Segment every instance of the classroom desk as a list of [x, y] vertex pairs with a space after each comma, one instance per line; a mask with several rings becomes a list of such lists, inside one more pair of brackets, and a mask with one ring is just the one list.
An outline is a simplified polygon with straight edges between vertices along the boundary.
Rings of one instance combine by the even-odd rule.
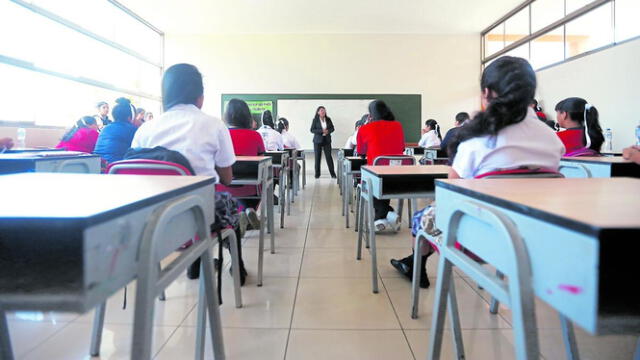
[[[374, 293], [378, 293], [377, 264], [376, 244], [375, 240], [374, 211], [372, 198], [383, 199], [409, 199], [409, 201], [422, 198], [430, 198], [434, 196], [435, 180], [446, 178], [451, 167], [444, 165], [435, 165], [427, 166], [417, 165], [383, 166], [366, 166], [362, 167], [361, 175], [362, 193], [362, 200], [367, 201], [368, 211], [368, 234], [370, 250], [372, 258], [372, 288]], [[361, 258], [361, 251], [362, 237], [366, 227], [364, 221], [359, 221], [361, 228], [358, 238], [358, 252], [357, 259]], [[360, 213], [360, 219], [364, 219], [364, 212]]]
[[25, 151], [27, 152], [7, 153], [0, 154], [0, 174], [7, 174], [25, 172], [57, 172], [80, 173], [92, 173], [99, 174], [101, 169], [100, 165], [101, 161], [99, 155], [87, 154], [79, 152], [57, 151]]
[[[525, 244], [530, 261], [535, 294], [570, 320], [592, 334], [640, 333], [640, 289], [637, 285], [637, 255], [640, 251], [640, 204], [637, 197], [640, 192], [640, 179], [626, 178], [603, 179], [493, 179], [485, 181], [469, 180], [436, 180], [436, 222], [445, 239], [450, 219], [461, 202], [469, 202], [497, 210], [513, 222]], [[495, 258], [496, 249], [491, 248], [490, 242], [482, 242], [483, 238], [492, 236], [493, 230], [480, 221], [466, 215], [458, 224], [457, 241], [482, 258]], [[504, 264], [494, 263], [498, 269]]]
[[353, 179], [359, 176], [361, 167], [366, 164], [366, 158], [358, 156], [348, 156], [343, 159], [342, 166], [342, 179], [341, 183], [343, 207], [342, 208], [342, 215], [345, 216], [346, 227], [349, 228], [349, 216], [350, 211], [349, 206], [352, 202], [353, 192], [354, 187], [353, 184]]
[[273, 196], [273, 179], [272, 158], [268, 156], [237, 156], [236, 161], [232, 167], [234, 177], [230, 185], [250, 185], [260, 187], [260, 218], [259, 241], [258, 262], [258, 280], [257, 285], [262, 286], [264, 238], [265, 224], [265, 210], [266, 212], [266, 220], [267, 230], [270, 234], [271, 254], [275, 253], [274, 215]]
[[560, 164], [560, 171], [565, 177], [569, 178], [584, 177], [587, 173], [590, 177], [597, 178], [622, 177], [640, 177], [640, 166], [632, 162], [621, 157], [613, 157], [606, 156], [602, 157], [562, 157]]
[[[0, 207], [0, 249], [4, 249], [0, 261], [0, 356], [3, 360], [12, 359], [9, 335], [4, 310], [87, 312], [106, 300], [137, 277], [137, 289], [132, 354], [132, 359], [146, 359], [151, 357], [151, 330], [155, 297], [198, 257], [209, 262], [214, 241], [209, 234], [209, 225], [214, 222], [214, 178], [198, 176], [163, 176], [35, 173], [23, 173], [0, 176], [0, 197], [6, 206]], [[207, 263], [211, 276], [205, 270], [202, 284], [206, 289], [211, 324], [216, 325], [214, 343], [221, 345], [220, 320], [212, 266]], [[158, 262], [177, 249], [197, 232], [200, 239], [163, 270], [158, 272]], [[92, 194], [89, 196], [71, 196], [74, 194]]]
[[16, 148], [8, 149], [4, 150], [4, 153], [19, 153], [32, 152], [30, 153], [37, 152], [41, 152], [45, 151], [49, 152], [54, 151], [65, 151], [65, 149], [61, 148], [51, 148], [43, 147], [41, 148]]

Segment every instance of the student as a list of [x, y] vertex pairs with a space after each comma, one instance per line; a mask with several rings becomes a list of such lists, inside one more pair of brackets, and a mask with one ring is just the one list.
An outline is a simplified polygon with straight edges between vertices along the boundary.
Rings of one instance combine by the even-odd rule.
[[100, 155], [108, 164], [117, 161], [122, 160], [126, 152], [131, 146], [132, 140], [137, 129], [132, 123], [135, 116], [135, 108], [127, 98], [118, 98], [112, 112], [114, 122], [102, 129], [95, 146], [94, 153]]
[[93, 151], [99, 135], [97, 122], [94, 117], [88, 116], [84, 116], [76, 122], [74, 126], [68, 131], [64, 135], [56, 148], [62, 148], [69, 151], [78, 151], [88, 153], [92, 153]]
[[136, 115], [134, 119], [133, 124], [134, 126], [139, 127], [145, 122], [145, 117], [146, 111], [142, 108], [137, 108], [136, 111]]
[[552, 120], [548, 120], [546, 115], [536, 99], [535, 98], [532, 102], [531, 106], [534, 110], [538, 119], [546, 124], [551, 128], [557, 131], [556, 127], [556, 123]]
[[355, 122], [355, 128], [354, 132], [347, 140], [343, 148], [346, 149], [352, 149], [356, 148], [357, 144], [357, 134], [360, 127], [364, 124], [366, 120], [364, 122], [362, 119]]
[[270, 110], [265, 110], [262, 115], [261, 119], [262, 125], [257, 131], [262, 137], [265, 147], [267, 151], [280, 151], [284, 149], [283, 139], [281, 134], [273, 129], [275, 128], [273, 118]]
[[[484, 112], [479, 113], [459, 130], [458, 136], [450, 146], [453, 162], [449, 175], [450, 179], [462, 178], [471, 179], [479, 175], [494, 171], [525, 168], [557, 170], [564, 150], [562, 143], [550, 128], [539, 120], [530, 105], [536, 90], [536, 80], [535, 73], [529, 63], [521, 58], [505, 56], [498, 59], [485, 68], [481, 81], [481, 96]], [[435, 236], [439, 231], [434, 226], [432, 214], [435, 208], [431, 206], [415, 213], [412, 232], [414, 237], [419, 230], [424, 229]], [[407, 278], [412, 279], [413, 255], [398, 260], [392, 258], [391, 265]], [[422, 247], [423, 251], [421, 262], [421, 287], [426, 289], [430, 285], [426, 272], [426, 259], [434, 252], [434, 247], [429, 244]]]
[[[604, 140], [604, 136], [598, 118], [598, 112], [596, 108], [590, 104], [584, 99], [576, 97], [572, 97], [563, 100], [558, 103], [555, 108], [557, 115], [557, 121], [560, 126], [566, 130], [558, 132], [557, 134], [565, 146], [567, 154], [582, 149], [590, 149], [599, 154]], [[585, 125], [587, 130], [585, 132]]]
[[[368, 165], [373, 165], [375, 159], [380, 156], [385, 156], [403, 155], [405, 145], [402, 124], [394, 119], [395, 117], [390, 108], [382, 100], [375, 100], [369, 104], [369, 123], [363, 126], [358, 130], [357, 139], [357, 154], [366, 154]], [[373, 205], [375, 212], [375, 227], [378, 232], [383, 231], [389, 228], [397, 232], [400, 227], [398, 214], [393, 209], [390, 205], [390, 200], [380, 200], [373, 197]]]
[[[224, 185], [229, 185], [232, 180], [232, 166], [236, 159], [230, 134], [222, 121], [201, 111], [204, 100], [204, 91], [201, 73], [192, 64], [176, 64], [166, 69], [162, 81], [162, 98], [164, 112], [157, 121], [145, 122], [137, 132], [131, 147], [148, 148], [159, 146], [181, 153], [190, 163], [196, 175], [211, 176]], [[239, 214], [233, 208], [237, 205], [229, 193], [216, 191], [216, 227], [232, 226], [236, 228], [236, 234], [239, 235]], [[239, 247], [241, 283], [244, 284], [247, 274], [242, 258], [240, 245]], [[237, 236], [238, 245], [242, 237]]]
[[289, 121], [285, 118], [279, 118], [277, 127], [277, 131], [281, 133], [283, 141], [284, 148], [289, 149], [293, 149], [300, 150], [301, 146], [297, 140], [292, 134], [288, 132], [289, 128]]
[[440, 131], [440, 127], [435, 119], [430, 119], [425, 122], [425, 126], [422, 130], [422, 136], [418, 144], [421, 147], [426, 148], [430, 148], [439, 147], [441, 143], [442, 139]]
[[456, 113], [454, 125], [455, 127], [447, 131], [445, 136], [440, 145], [440, 148], [446, 152], [448, 147], [449, 143], [453, 140], [460, 129], [470, 118], [469, 114], [466, 112], [461, 112], [457, 114]]
[[94, 116], [95, 119], [99, 129], [100, 130], [113, 122], [108, 116], [109, 112], [109, 105], [106, 101], [101, 101], [96, 104], [97, 111], [98, 109], [98, 114]]

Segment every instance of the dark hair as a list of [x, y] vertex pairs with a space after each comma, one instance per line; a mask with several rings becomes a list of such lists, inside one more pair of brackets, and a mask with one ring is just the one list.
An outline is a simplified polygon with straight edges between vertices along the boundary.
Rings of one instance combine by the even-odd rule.
[[225, 120], [229, 126], [246, 129], [252, 129], [253, 122], [253, 118], [251, 114], [250, 110], [246, 102], [240, 99], [233, 98], [228, 102], [224, 116]]
[[77, 131], [82, 128], [87, 128], [92, 125], [96, 125], [97, 123], [95, 118], [90, 116], [83, 116], [83, 117], [76, 121], [76, 122], [73, 127], [66, 132], [63, 136], [61, 140], [63, 141], [67, 141], [71, 140]]
[[115, 121], [119, 121], [126, 122], [135, 118], [136, 111], [134, 106], [131, 104], [130, 100], [122, 97], [117, 99], [116, 100], [116, 104], [113, 108], [112, 115]]
[[441, 134], [440, 130], [440, 127], [437, 122], [437, 121], [433, 119], [430, 119], [425, 122], [425, 126], [429, 126], [431, 129], [435, 130], [438, 137], [441, 142], [442, 140]]
[[276, 130], [281, 133], [282, 133], [282, 131], [289, 127], [289, 123], [287, 119], [283, 117], [282, 117], [278, 119], [277, 129]]
[[[588, 135], [590, 142], [589, 148], [599, 152], [604, 141], [604, 135], [599, 120], [599, 115], [597, 109], [591, 105], [584, 99], [576, 97], [571, 97], [561, 101], [556, 105], [555, 110], [556, 111], [566, 112], [571, 120], [578, 122], [583, 128], [585, 124], [586, 119], [586, 126], [588, 129]], [[587, 132], [585, 132], [585, 136], [583, 139], [583, 145], [587, 146]]]
[[270, 110], [266, 110], [262, 113], [261, 120], [262, 125], [266, 125], [272, 128], [276, 128], [275, 127], [272, 114]]
[[460, 124], [470, 119], [470, 117], [468, 113], [466, 112], [458, 112], [460, 113], [456, 114], [455, 119], [456, 123]]
[[508, 126], [518, 123], [525, 119], [530, 105], [534, 97], [537, 84], [535, 73], [530, 64], [524, 59], [516, 57], [503, 56], [491, 63], [483, 72], [481, 80], [481, 90], [489, 90], [488, 99], [489, 103], [485, 111], [477, 113], [474, 118], [470, 121], [457, 132], [456, 137], [450, 144], [447, 150], [453, 161], [459, 144], [464, 141], [473, 138], [488, 135], [497, 135], [500, 131]]
[[539, 105], [538, 101], [535, 99], [533, 99], [531, 103], [532, 106], [533, 104], [533, 109], [537, 112], [542, 112], [542, 108]]
[[395, 117], [391, 110], [384, 101], [380, 100], [374, 100], [369, 104], [368, 109], [370, 114], [373, 121], [382, 120], [392, 121], [395, 120]]
[[168, 68], [163, 75], [162, 84], [162, 93], [163, 109], [166, 111], [178, 104], [189, 104], [196, 105], [197, 100], [203, 95], [203, 86], [202, 75], [194, 65], [182, 63], [174, 65]]
[[100, 102], [97, 102], [96, 107], [98, 110], [101, 106], [105, 105], [108, 105], [108, 103], [104, 101], [99, 101]]
[[323, 106], [318, 106], [318, 108], [316, 110], [315, 115], [313, 121], [318, 120], [320, 119], [320, 115], [319, 117], [318, 113], [320, 109], [325, 109], [325, 119], [330, 120], [332, 119], [327, 115], [326, 114], [326, 108]]

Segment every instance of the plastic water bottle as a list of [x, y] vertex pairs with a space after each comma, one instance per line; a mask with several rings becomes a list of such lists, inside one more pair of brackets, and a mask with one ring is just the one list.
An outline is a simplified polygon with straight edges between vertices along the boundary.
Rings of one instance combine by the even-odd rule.
[[636, 127], [635, 131], [636, 139], [636, 145], [639, 146], [640, 146], [640, 124]]
[[609, 128], [608, 127], [605, 131], [605, 138], [606, 144], [605, 149], [608, 151], [613, 151], [612, 136], [612, 130]]
[[17, 131], [17, 138], [16, 136], [17, 144], [17, 148], [25, 148], [26, 146], [26, 129], [24, 128], [18, 128]]

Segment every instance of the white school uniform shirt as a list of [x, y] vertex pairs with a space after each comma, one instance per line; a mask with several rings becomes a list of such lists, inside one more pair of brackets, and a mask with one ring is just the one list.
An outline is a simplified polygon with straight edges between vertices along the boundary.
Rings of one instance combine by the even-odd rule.
[[441, 143], [440, 139], [439, 139], [435, 130], [431, 130], [422, 135], [422, 136], [418, 144], [421, 147], [426, 148], [435, 147], [439, 147]]
[[157, 146], [162, 146], [170, 150], [177, 151], [187, 158], [197, 175], [213, 176], [220, 179], [214, 167], [228, 167], [234, 164], [235, 160], [233, 145], [228, 129], [220, 119], [206, 114], [193, 105], [180, 104], [173, 107], [164, 113], [157, 119], [151, 122], [145, 122], [136, 132], [131, 147], [150, 148]]
[[256, 131], [262, 136], [266, 151], [280, 151], [284, 149], [283, 137], [280, 133], [270, 127], [271, 126], [263, 125]]
[[295, 137], [284, 129], [283, 128], [281, 135], [283, 140], [283, 144], [285, 148], [297, 149], [297, 150], [301, 149], [301, 146]]
[[469, 139], [460, 143], [452, 167], [461, 178], [472, 178], [493, 171], [516, 169], [522, 167], [539, 167], [553, 170], [557, 170], [561, 158], [565, 151], [564, 145], [554, 131], [538, 119], [533, 110], [530, 107], [525, 119], [518, 123], [508, 126], [500, 131], [496, 136], [487, 135]]
[[357, 129], [347, 140], [343, 148], [346, 149], [352, 149], [356, 148], [357, 144]]

